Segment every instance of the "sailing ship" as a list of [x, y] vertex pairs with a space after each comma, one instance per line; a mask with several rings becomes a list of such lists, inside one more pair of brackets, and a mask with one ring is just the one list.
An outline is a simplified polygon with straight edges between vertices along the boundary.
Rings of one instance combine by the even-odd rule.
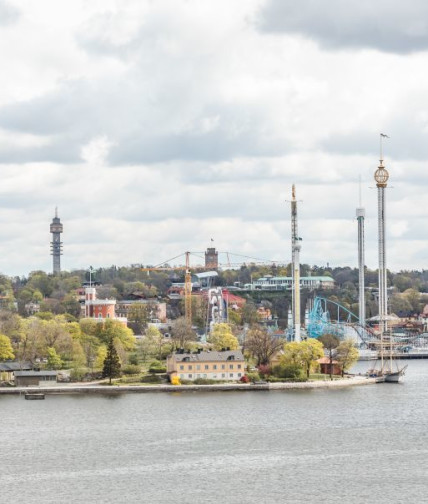
[[[393, 348], [397, 345], [393, 338], [391, 329], [387, 335], [381, 330], [379, 345], [379, 358], [377, 362], [381, 362], [378, 368], [377, 365], [366, 373], [371, 377], [376, 378], [376, 382], [398, 383], [404, 375], [407, 365], [399, 367], [398, 362], [394, 357], [395, 357]], [[385, 351], [387, 351], [387, 355], [385, 355]]]

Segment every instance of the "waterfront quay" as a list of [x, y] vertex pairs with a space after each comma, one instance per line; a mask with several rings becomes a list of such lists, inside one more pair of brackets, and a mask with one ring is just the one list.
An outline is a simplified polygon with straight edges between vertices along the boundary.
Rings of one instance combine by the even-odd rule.
[[159, 393], [196, 392], [220, 392], [242, 391], [241, 392], [317, 389], [336, 389], [354, 386], [376, 384], [375, 379], [362, 376], [354, 376], [341, 379], [333, 380], [323, 380], [304, 382], [283, 382], [252, 384], [228, 383], [209, 385], [114, 385], [76, 385], [25, 387], [16, 387], [0, 388], [0, 395], [16, 395], [37, 394], [54, 395], [77, 394], [111, 394], [136, 393], [151, 393], [155, 392]]

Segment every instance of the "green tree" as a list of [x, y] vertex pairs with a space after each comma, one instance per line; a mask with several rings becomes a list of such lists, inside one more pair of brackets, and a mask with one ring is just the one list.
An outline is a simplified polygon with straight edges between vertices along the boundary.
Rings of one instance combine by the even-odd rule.
[[247, 301], [243, 307], [241, 313], [242, 323], [246, 323], [250, 325], [255, 324], [259, 322], [260, 318], [256, 305], [251, 301]]
[[97, 353], [94, 364], [94, 368], [98, 370], [104, 369], [103, 368], [104, 362], [107, 356], [107, 347], [103, 344], [98, 347]]
[[419, 314], [421, 310], [420, 295], [420, 294], [416, 289], [410, 288], [406, 290], [405, 290], [403, 294], [403, 295], [407, 300], [411, 306], [412, 311]]
[[336, 354], [336, 350], [339, 344], [339, 339], [333, 334], [323, 334], [319, 339], [328, 353], [329, 358], [330, 378], [332, 380], [333, 363], [333, 359]]
[[208, 340], [208, 342], [213, 345], [215, 350], [220, 350], [224, 348], [228, 348], [231, 350], [235, 350], [239, 348], [239, 343], [237, 339], [233, 334], [230, 325], [225, 323], [217, 323], [219, 324], [214, 324], [210, 333]]
[[2, 334], [0, 334], [0, 361], [3, 361], [13, 359], [14, 357], [13, 349], [10, 340], [6, 335]]
[[359, 355], [358, 349], [355, 346], [354, 342], [350, 339], [347, 339], [340, 342], [337, 348], [336, 353], [336, 358], [341, 368], [342, 373], [342, 377], [346, 371], [352, 367], [355, 362], [357, 362]]
[[309, 378], [311, 369], [313, 368], [317, 360], [323, 356], [323, 346], [321, 342], [313, 338], [307, 338], [309, 339], [299, 342], [289, 342], [284, 345], [284, 352], [281, 360], [281, 364], [285, 365], [298, 366], [304, 370], [307, 378]]
[[164, 342], [164, 338], [162, 334], [159, 329], [151, 325], [146, 331], [145, 336], [143, 341], [146, 345], [147, 355], [155, 356], [157, 359], [162, 360], [162, 349]]
[[112, 382], [112, 378], [120, 377], [121, 371], [121, 366], [118, 354], [115, 347], [113, 338], [111, 338], [108, 344], [106, 357], [103, 364], [103, 370], [102, 374], [103, 378], [109, 378], [109, 384], [113, 383]]
[[149, 308], [147, 304], [141, 303], [135, 303], [130, 307], [127, 318], [129, 323], [132, 327], [136, 334], [143, 334], [145, 328], [146, 328], [150, 318], [150, 312]]
[[312, 338], [308, 338], [300, 343], [301, 347], [301, 356], [303, 365], [305, 369], [307, 378], [309, 378], [310, 373], [311, 369], [319, 358], [323, 357], [324, 353], [322, 343], [316, 339]]
[[63, 364], [62, 360], [53, 347], [48, 347], [47, 350], [47, 369], [61, 369]]

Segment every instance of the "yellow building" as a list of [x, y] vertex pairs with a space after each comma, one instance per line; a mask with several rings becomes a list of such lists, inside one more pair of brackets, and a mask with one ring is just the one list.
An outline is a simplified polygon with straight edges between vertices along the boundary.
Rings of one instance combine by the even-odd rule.
[[241, 350], [226, 350], [224, 351], [200, 351], [197, 353], [177, 353], [170, 355], [167, 359], [167, 371], [170, 379], [177, 375], [180, 379], [193, 380], [200, 378], [218, 380], [238, 381], [245, 373], [245, 361]]

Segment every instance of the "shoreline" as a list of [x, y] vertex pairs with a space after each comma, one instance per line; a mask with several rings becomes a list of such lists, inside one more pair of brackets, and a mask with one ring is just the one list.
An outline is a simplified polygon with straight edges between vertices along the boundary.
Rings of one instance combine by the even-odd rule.
[[78, 394], [92, 394], [105, 395], [129, 393], [152, 393], [201, 392], [217, 392], [240, 391], [244, 392], [253, 391], [303, 390], [320, 389], [338, 389], [347, 387], [376, 384], [376, 379], [362, 376], [353, 376], [355, 377], [341, 379], [332, 381], [328, 380], [307, 382], [290, 382], [258, 384], [238, 384], [240, 383], [205, 385], [122, 385], [73, 385], [51, 386], [40, 386], [20, 387], [0, 388], [0, 395], [16, 395], [35, 394], [55, 395]]

